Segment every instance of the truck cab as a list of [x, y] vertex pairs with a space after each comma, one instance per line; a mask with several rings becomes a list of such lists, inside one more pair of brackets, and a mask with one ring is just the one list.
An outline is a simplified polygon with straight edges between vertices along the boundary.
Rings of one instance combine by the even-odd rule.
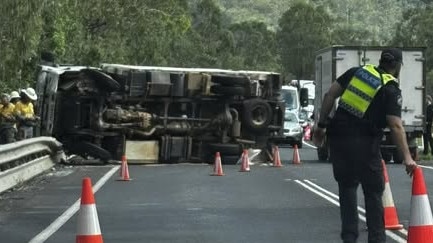
[[287, 111], [290, 111], [295, 113], [298, 114], [301, 106], [300, 105], [300, 98], [299, 93], [297, 87], [290, 85], [283, 85], [281, 91], [282, 97], [285, 103], [285, 107]]

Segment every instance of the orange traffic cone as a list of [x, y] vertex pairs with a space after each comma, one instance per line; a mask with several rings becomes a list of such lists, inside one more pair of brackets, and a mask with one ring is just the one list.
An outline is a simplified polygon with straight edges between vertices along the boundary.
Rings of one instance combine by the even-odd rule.
[[414, 170], [413, 178], [412, 191], [411, 206], [409, 226], [408, 232], [407, 243], [427, 243], [433, 242], [433, 218], [426, 187], [422, 171], [423, 170], [419, 167]]
[[248, 154], [248, 150], [246, 149], [244, 149], [241, 160], [242, 161], [241, 164], [240, 172], [250, 172], [249, 159]]
[[295, 144], [294, 147], [293, 158], [293, 162], [291, 163], [296, 164], [301, 164], [299, 152], [297, 144]]
[[91, 179], [87, 177], [84, 178], [82, 183], [81, 204], [80, 209], [78, 215], [77, 223], [77, 228], [76, 243], [103, 243], [103, 239], [101, 234], [95, 201], [94, 195], [93, 193]]
[[129, 181], [131, 180], [129, 174], [128, 164], [127, 161], [126, 156], [122, 156], [122, 161], [120, 175], [120, 179], [119, 177], [118, 181]]
[[220, 152], [216, 152], [215, 159], [214, 167], [214, 171], [213, 174], [210, 175], [214, 176], [222, 176], [224, 175], [222, 167], [221, 159], [220, 154]]
[[278, 146], [274, 146], [273, 151], [273, 167], [282, 167], [282, 164], [280, 158], [279, 150]]
[[123, 177], [122, 176], [124, 172], [123, 173], [124, 169], [124, 165], [123, 167], [124, 162], [128, 161], [127, 160], [126, 155], [122, 155], [121, 160], [121, 167], [119, 171], [119, 177]]
[[383, 171], [384, 175], [385, 183], [385, 189], [382, 197], [382, 201], [384, 209], [384, 215], [385, 229], [396, 230], [402, 229], [404, 225], [400, 224], [399, 225], [399, 220], [397, 215], [397, 211], [393, 200], [389, 179], [386, 166], [384, 160], [382, 160]]

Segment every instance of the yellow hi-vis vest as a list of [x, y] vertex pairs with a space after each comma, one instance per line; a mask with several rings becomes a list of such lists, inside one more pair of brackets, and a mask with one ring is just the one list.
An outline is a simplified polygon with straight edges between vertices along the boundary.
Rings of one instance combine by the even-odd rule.
[[381, 74], [375, 69], [374, 65], [368, 64], [357, 70], [342, 95], [339, 101], [339, 107], [362, 119], [366, 111], [370, 105], [373, 99], [377, 93], [380, 89], [382, 87], [391, 81], [397, 82], [396, 78], [389, 74]]

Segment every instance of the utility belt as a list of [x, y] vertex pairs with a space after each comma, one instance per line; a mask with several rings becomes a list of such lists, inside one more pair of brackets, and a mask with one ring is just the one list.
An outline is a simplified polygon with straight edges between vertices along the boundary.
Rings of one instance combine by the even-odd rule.
[[338, 121], [332, 120], [327, 128], [327, 135], [332, 136], [343, 136], [347, 137], [348, 136], [367, 137], [371, 138], [372, 137], [383, 137], [383, 130], [375, 126], [371, 121], [363, 120], [344, 120]]

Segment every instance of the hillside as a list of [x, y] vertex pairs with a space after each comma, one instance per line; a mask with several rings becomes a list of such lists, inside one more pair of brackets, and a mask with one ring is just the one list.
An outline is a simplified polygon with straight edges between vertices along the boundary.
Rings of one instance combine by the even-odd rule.
[[220, 6], [223, 12], [234, 22], [238, 22], [256, 20], [260, 21], [265, 23], [272, 28], [276, 27], [279, 19], [285, 11], [289, 8], [292, 1], [288, 0], [239, 0], [235, 1], [229, 0], [215, 0]]
[[[385, 29], [389, 30], [389, 28], [394, 29], [396, 23], [401, 20], [403, 10], [410, 8], [424, 6], [427, 1], [417, 0], [407, 0], [403, 1], [387, 0], [380, 1], [374, 0], [367, 0], [361, 5], [358, 1], [354, 0], [305, 0], [305, 2], [313, 3], [314, 5], [325, 8], [331, 16], [342, 21], [342, 24], [346, 24], [353, 28], [362, 28], [365, 24], [378, 25]], [[275, 29], [278, 25], [278, 20], [286, 10], [287, 11], [294, 2], [298, 2], [301, 0], [239, 0], [235, 1], [231, 0], [215, 0], [227, 17], [233, 22], [240, 22], [254, 20], [262, 21], [268, 25], [271, 29]], [[391, 18], [385, 18], [382, 9], [387, 9], [387, 16], [394, 16]], [[369, 13], [367, 19], [364, 13]]]

